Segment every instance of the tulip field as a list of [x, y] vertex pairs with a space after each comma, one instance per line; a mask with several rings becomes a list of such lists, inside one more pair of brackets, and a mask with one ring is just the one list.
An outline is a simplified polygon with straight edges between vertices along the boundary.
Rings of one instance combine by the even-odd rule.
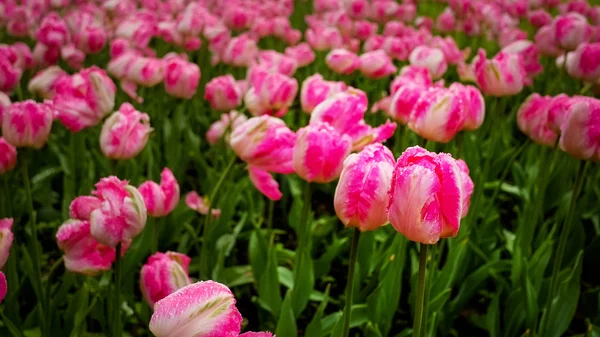
[[1, 0], [0, 5], [0, 337], [141, 337], [446, 337], [600, 337], [600, 2], [591, 0]]

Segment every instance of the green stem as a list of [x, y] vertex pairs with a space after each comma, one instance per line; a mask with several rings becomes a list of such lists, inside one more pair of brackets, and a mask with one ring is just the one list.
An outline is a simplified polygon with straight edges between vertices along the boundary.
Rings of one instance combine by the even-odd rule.
[[353, 301], [353, 290], [355, 269], [359, 242], [361, 231], [357, 228], [355, 228], [353, 233], [351, 250], [348, 271], [346, 291], [346, 301], [343, 314], [343, 337], [348, 337], [349, 333], [350, 323], [351, 309]]
[[554, 261], [550, 282], [550, 284], [546, 310], [548, 310], [556, 294], [558, 285], [558, 276], [567, 242], [569, 232], [573, 218], [577, 199], [582, 189], [585, 175], [585, 171], [587, 167], [587, 161], [582, 160], [580, 164], [571, 196], [571, 200], [567, 214], [560, 233], [559, 242]]
[[274, 206], [275, 202], [273, 200], [269, 200], [268, 216], [267, 221], [267, 228], [270, 233], [272, 230], [273, 224]]
[[425, 280], [426, 272], [427, 256], [428, 244], [420, 244], [419, 261], [418, 283], [417, 287], [417, 291], [416, 306], [413, 327], [413, 337], [420, 337], [426, 329], [426, 326], [424, 326], [424, 311], [425, 293], [426, 287]]
[[151, 249], [151, 253], [153, 254], [158, 251], [159, 230], [159, 219], [155, 218], [152, 218], [152, 236]]
[[51, 327], [52, 323], [51, 316], [50, 304], [52, 288], [52, 280], [57, 270], [63, 262], [63, 257], [61, 256], [52, 266], [50, 270], [46, 282], [45, 301], [45, 308], [47, 308], [46, 313], [45, 319], [46, 317], [46, 327], [48, 331], [51, 331]]
[[121, 319], [120, 311], [121, 303], [120, 294], [121, 296], [121, 243], [118, 243], [116, 247], [115, 270], [115, 290], [113, 308], [113, 312], [114, 316], [113, 321], [113, 337], [118, 337], [122, 336]]

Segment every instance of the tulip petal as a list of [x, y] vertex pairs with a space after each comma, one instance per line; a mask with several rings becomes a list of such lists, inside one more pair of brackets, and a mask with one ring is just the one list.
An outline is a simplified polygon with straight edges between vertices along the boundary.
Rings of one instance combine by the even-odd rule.
[[275, 201], [280, 200], [282, 196], [278, 183], [272, 176], [269, 172], [253, 166], [249, 166], [248, 168], [250, 180], [259, 191], [268, 198]]

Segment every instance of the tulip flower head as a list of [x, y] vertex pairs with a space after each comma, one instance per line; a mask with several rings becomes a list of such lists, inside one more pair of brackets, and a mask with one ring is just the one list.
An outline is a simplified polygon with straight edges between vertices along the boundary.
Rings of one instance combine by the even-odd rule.
[[447, 63], [443, 53], [440, 49], [436, 48], [432, 48], [425, 46], [419, 46], [412, 51], [409, 57], [410, 64], [414, 66], [427, 68], [431, 75], [432, 79], [436, 79], [441, 78], [447, 69]]
[[170, 169], [166, 168], [161, 172], [161, 178], [160, 185], [152, 181], [146, 181], [137, 188], [142, 196], [148, 212], [152, 217], [162, 217], [168, 215], [177, 205], [179, 201], [180, 195], [179, 185], [176, 179]]
[[430, 88], [423, 93], [411, 113], [408, 124], [409, 128], [422, 137], [429, 140], [445, 143], [449, 142], [463, 126], [465, 117], [464, 108], [464, 103], [460, 96], [453, 91], [443, 88]]
[[361, 62], [358, 56], [354, 53], [350, 51], [343, 49], [334, 49], [327, 54], [326, 59], [326, 64], [335, 72], [341, 74], [350, 74], [360, 67]]
[[178, 98], [187, 99], [191, 99], [196, 92], [196, 89], [199, 83], [201, 75], [200, 68], [194, 63], [187, 61], [187, 57], [183, 57], [173, 53], [169, 53], [164, 58], [164, 67], [165, 73], [164, 80], [165, 90], [168, 94]]
[[300, 95], [300, 99], [302, 110], [307, 113], [311, 113], [315, 107], [326, 99], [336, 94], [345, 90], [346, 86], [345, 82], [340, 81], [338, 82], [327, 81], [319, 74], [314, 74], [303, 81]]
[[179, 289], [192, 283], [188, 275], [188, 267], [191, 261], [187, 255], [179, 253], [173, 252], [162, 253], [158, 252], [149, 257], [147, 262], [142, 268], [140, 274], [140, 287], [145, 300], [152, 307], [157, 302]]
[[5, 140], [16, 147], [28, 147], [36, 149], [42, 148], [48, 139], [51, 130], [54, 113], [49, 103], [40, 103], [30, 100], [12, 103], [3, 114], [2, 133]]
[[114, 113], [105, 121], [100, 134], [100, 144], [102, 151], [108, 158], [115, 159], [130, 159], [138, 155], [144, 148], [153, 129], [150, 126], [150, 119], [147, 114], [139, 112], [130, 103], [123, 103], [118, 111]]
[[566, 69], [570, 76], [592, 83], [597, 82], [600, 78], [600, 42], [594, 43], [582, 43], [574, 51], [567, 54], [566, 65]]
[[581, 97], [577, 98], [573, 98], [574, 102], [571, 105], [566, 118], [562, 126], [562, 131], [559, 142], [560, 148], [575, 158], [583, 160], [600, 161], [600, 100], [586, 97]]
[[206, 85], [204, 98], [210, 103], [212, 109], [220, 111], [227, 111], [236, 108], [241, 102], [243, 94], [235, 79], [232, 75], [224, 75], [222, 76], [212, 78]]
[[0, 269], [2, 269], [6, 263], [9, 255], [13, 240], [13, 234], [11, 230], [14, 220], [11, 218], [6, 218], [4, 219], [0, 219]]
[[5, 140], [4, 138], [0, 137], [0, 174], [3, 174], [7, 172], [12, 170], [16, 166], [17, 158], [17, 152], [16, 148]]

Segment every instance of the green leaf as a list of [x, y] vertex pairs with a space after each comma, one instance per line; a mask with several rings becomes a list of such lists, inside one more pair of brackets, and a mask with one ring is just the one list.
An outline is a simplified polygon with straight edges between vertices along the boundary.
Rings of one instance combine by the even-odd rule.
[[276, 254], [274, 245], [268, 248], [267, 261], [264, 273], [260, 276], [258, 287], [259, 299], [262, 306], [267, 310], [277, 317], [279, 316], [282, 304], [281, 294], [280, 292], [278, 275]]
[[292, 306], [292, 295], [291, 291], [288, 291], [283, 302], [281, 306], [281, 310], [276, 330], [276, 335], [279, 336], [293, 337], [297, 337], [297, 327], [293, 309]]
[[251, 283], [255, 281], [254, 276], [252, 272], [252, 267], [249, 265], [239, 265], [226, 268], [220, 273], [220, 278], [222, 282], [226, 285], [231, 288]]
[[500, 324], [501, 320], [500, 311], [500, 293], [495, 296], [490, 304], [486, 317], [487, 328], [491, 337], [501, 337]]
[[[364, 325], [368, 320], [368, 306], [365, 304], [354, 304], [351, 309], [350, 322], [350, 328], [355, 328]], [[342, 317], [343, 311], [338, 311], [327, 316], [323, 318], [322, 323], [322, 329], [321, 336], [323, 337], [328, 336], [333, 333], [334, 328], [342, 325], [337, 323], [339, 323]]]
[[315, 280], [314, 275], [313, 262], [308, 249], [303, 249], [296, 254], [302, 254], [301, 261], [294, 270], [294, 283], [291, 296], [292, 306], [294, 310], [295, 318], [299, 317], [302, 312], [307, 305], [314, 288]]
[[321, 335], [322, 327], [322, 321], [321, 321], [328, 303], [329, 295], [330, 285], [327, 285], [324, 295], [323, 299], [311, 321], [308, 325], [306, 329], [305, 335], [306, 337], [313, 336], [317, 336], [317, 337]]

